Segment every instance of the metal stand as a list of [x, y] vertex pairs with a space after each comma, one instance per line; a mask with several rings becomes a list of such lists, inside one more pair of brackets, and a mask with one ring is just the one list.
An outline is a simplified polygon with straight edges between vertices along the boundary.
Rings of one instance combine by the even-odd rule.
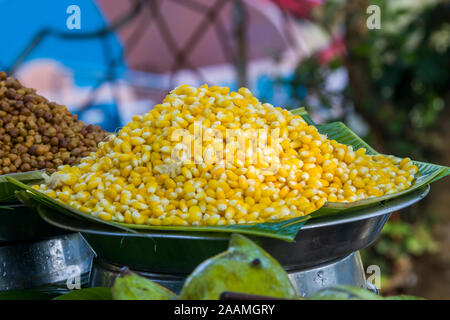
[[86, 275], [90, 270], [93, 255], [92, 251], [83, 238], [77, 233], [71, 233], [36, 242], [27, 242], [0, 246], [0, 290], [18, 290], [60, 283], [74, 277]]
[[317, 291], [326, 287], [341, 285], [349, 285], [359, 287], [366, 287], [366, 282], [364, 270], [359, 251], [357, 251], [342, 259], [328, 264], [327, 264], [304, 270], [289, 272], [289, 276], [296, 289], [298, 294], [303, 297], [308, 296]]
[[[108, 263], [98, 258], [94, 258], [90, 275], [89, 283], [89, 287], [95, 287], [99, 286], [104, 287], [112, 287], [115, 279], [120, 273], [124, 268], [113, 264]], [[182, 287], [184, 282], [187, 275], [165, 274], [148, 272], [144, 271], [140, 271], [132, 270], [132, 271], [157, 283], [176, 293], [179, 293]]]
[[[350, 285], [360, 287], [365, 287], [366, 283], [364, 271], [359, 252], [357, 251], [344, 258], [334, 262], [327, 264], [307, 269], [288, 272], [290, 278], [300, 296], [307, 296], [322, 288], [337, 285]], [[96, 286], [111, 287], [115, 278], [119, 275], [122, 268], [99, 259], [95, 258], [93, 261], [89, 284], [90, 288]], [[181, 290], [186, 277], [186, 275], [164, 274], [133, 270], [133, 271], [177, 293]]]

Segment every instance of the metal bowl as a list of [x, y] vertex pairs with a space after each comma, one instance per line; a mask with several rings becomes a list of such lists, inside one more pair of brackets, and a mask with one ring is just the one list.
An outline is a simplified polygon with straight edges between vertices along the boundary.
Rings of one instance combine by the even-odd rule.
[[[38, 211], [45, 211], [44, 219], [55, 226], [73, 231], [81, 232], [87, 241], [100, 258], [112, 264], [123, 266], [128, 266], [132, 269], [158, 273], [189, 274], [200, 262], [227, 249], [230, 233], [180, 232], [148, 232], [140, 234], [131, 234], [118, 231], [112, 227], [96, 224], [54, 212], [42, 207]], [[375, 240], [391, 213], [411, 205], [424, 198], [429, 191], [429, 186], [422, 189], [413, 191], [403, 196], [383, 202], [371, 207], [351, 212], [344, 212], [332, 217], [311, 220], [307, 222], [299, 232], [294, 242], [287, 242], [271, 238], [249, 236], [279, 261], [287, 271], [305, 269], [341, 259], [353, 252], [369, 245]]]
[[36, 212], [36, 211], [27, 207], [22, 204], [11, 204], [4, 208], [0, 208], [0, 244], [6, 242], [19, 242], [40, 240], [67, 233], [67, 231], [55, 227], [45, 222]]
[[78, 276], [86, 278], [90, 270], [93, 254], [89, 247], [81, 236], [77, 233], [70, 233], [65, 235], [53, 237], [45, 240], [14, 244], [4, 245], [0, 246], [0, 290], [19, 290], [44, 286], [51, 284], [61, 283], [63, 287], [67, 286], [66, 280]]

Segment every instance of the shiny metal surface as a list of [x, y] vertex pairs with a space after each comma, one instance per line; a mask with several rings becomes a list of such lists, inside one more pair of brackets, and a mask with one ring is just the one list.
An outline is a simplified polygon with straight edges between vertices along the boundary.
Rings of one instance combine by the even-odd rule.
[[[200, 263], [208, 258], [226, 250], [228, 246], [229, 236], [221, 237], [212, 237], [205, 239], [168, 238], [156, 237], [152, 238], [135, 236], [102, 235], [89, 233], [82, 233], [98, 256], [111, 263], [123, 266], [128, 266], [133, 269], [159, 273], [166, 273], [185, 274], [189, 273]], [[371, 244], [377, 237], [389, 215], [389, 214], [343, 224], [300, 230], [294, 242], [286, 242], [278, 239], [249, 236], [256, 242], [276, 259], [288, 271], [308, 268], [339, 259]]]
[[78, 272], [82, 275], [90, 271], [91, 264], [93, 253], [83, 238], [78, 233], [71, 233], [65, 235], [54, 237], [50, 239], [34, 242], [4, 245], [0, 246], [0, 290], [16, 290], [42, 286], [57, 283], [68, 279], [75, 276]]
[[[92, 287], [100, 286], [105, 287], [112, 287], [115, 279], [120, 273], [123, 268], [112, 264], [110, 264], [97, 258], [94, 258], [91, 271], [89, 282], [89, 286]], [[133, 270], [133, 272], [137, 273], [142, 276], [152, 280], [160, 285], [165, 287], [170, 290], [176, 293], [179, 293], [183, 285], [187, 275], [180, 275], [157, 273], [152, 273], [143, 271], [139, 271]]]
[[340, 224], [329, 225], [312, 228], [307, 228], [299, 232], [294, 243], [288, 243], [276, 240], [272, 241], [265, 239], [260, 239], [260, 245], [275, 257], [283, 266], [287, 270], [293, 270], [307, 268], [329, 262], [346, 256], [351, 253], [366, 247], [374, 242], [390, 215], [389, 213], [382, 215]]
[[430, 190], [430, 186], [428, 185], [420, 189], [415, 190], [402, 196], [389, 200], [383, 201], [376, 205], [362, 209], [344, 212], [339, 214], [337, 220], [335, 216], [319, 219], [314, 219], [313, 221], [309, 221], [303, 228], [304, 229], [328, 226], [338, 224], [342, 224], [350, 222], [354, 222], [386, 214], [395, 212], [412, 205], [418, 202], [427, 196]]
[[299, 271], [295, 271], [289, 272], [289, 277], [300, 296], [304, 297], [308, 296], [317, 291], [324, 288], [337, 285], [350, 285], [358, 287], [366, 287], [366, 280], [363, 266], [359, 252], [357, 251], [340, 260], [328, 264]]
[[53, 226], [47, 223], [38, 215], [36, 211], [27, 207], [22, 204], [15, 204], [13, 205], [8, 205], [9, 209], [0, 208], [0, 244], [3, 242], [10, 242], [25, 241], [40, 240], [67, 233], [67, 231]]
[[[130, 234], [118, 231], [108, 226], [94, 224], [78, 219], [69, 219], [56, 212], [48, 222], [62, 228], [81, 232], [98, 256], [110, 263], [121, 266], [127, 266], [132, 269], [156, 273], [188, 274], [200, 263], [210, 257], [226, 250], [230, 235], [223, 233], [150, 232], [143, 234]], [[347, 212], [331, 217], [309, 221], [298, 234], [294, 242], [287, 242], [271, 238], [249, 236], [278, 260], [287, 271], [301, 270], [341, 259], [360, 249], [370, 245], [376, 238], [391, 213], [406, 207], [424, 198], [429, 191], [429, 187], [411, 192], [401, 197], [387, 201], [378, 205], [353, 212]]]
[[[299, 296], [306, 297], [319, 290], [329, 286], [338, 285], [350, 285], [360, 287], [365, 287], [366, 283], [364, 271], [359, 252], [355, 252], [340, 260], [324, 265], [308, 269], [292, 271], [288, 273], [291, 281], [296, 289]], [[90, 287], [99, 286], [106, 287], [110, 287], [114, 284], [114, 279], [120, 274], [121, 268], [98, 259], [94, 259], [89, 284]], [[174, 275], [158, 273], [152, 273], [132, 270], [135, 272], [163, 286], [176, 293], [180, 292], [187, 275]]]

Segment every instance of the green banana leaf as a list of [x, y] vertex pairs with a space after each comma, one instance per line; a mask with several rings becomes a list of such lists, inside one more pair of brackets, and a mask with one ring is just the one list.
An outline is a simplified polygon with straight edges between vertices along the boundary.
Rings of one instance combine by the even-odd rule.
[[[356, 210], [375, 205], [383, 201], [394, 198], [424, 187], [429, 184], [450, 174], [450, 168], [443, 166], [416, 161], [412, 161], [419, 169], [410, 188], [393, 194], [370, 198], [349, 203], [334, 203], [328, 202], [321, 208], [311, 214], [312, 218], [324, 217], [344, 211]], [[344, 144], [353, 146], [354, 151], [365, 147], [367, 154], [375, 155], [379, 153], [364, 141], [342, 122], [335, 122], [324, 124], [315, 124], [308, 114], [304, 107], [290, 111], [291, 113], [302, 116], [308, 124], [313, 125], [317, 128], [320, 133], [326, 135], [328, 139], [332, 139]]]
[[91, 288], [85, 288], [68, 292], [53, 299], [55, 300], [112, 300], [111, 288], [101, 287], [93, 287]]
[[[105, 224], [109, 225], [126, 232], [133, 233], [138, 233], [134, 230], [113, 222], [109, 222], [75, 209], [34, 189], [28, 185], [25, 184], [11, 177], [7, 177], [7, 180], [11, 183], [15, 185], [18, 189], [16, 193], [18, 197], [24, 204], [29, 206], [36, 207], [37, 204], [41, 204], [67, 215], [80, 219], [81, 218], [87, 219], [97, 223]], [[28, 191], [25, 193], [22, 191]]]
[[384, 298], [365, 288], [354, 287], [347, 285], [341, 285], [339, 286], [327, 287], [316, 292], [306, 298], [309, 300], [424, 300], [424, 298], [413, 296], [404, 295], [394, 296]]
[[64, 288], [54, 285], [49, 285], [49, 286], [20, 290], [14, 290], [0, 291], [0, 300], [49, 300], [62, 295], [68, 292], [68, 288]]
[[42, 170], [38, 171], [33, 171], [21, 173], [14, 173], [10, 174], [0, 175], [0, 203], [17, 202], [14, 192], [18, 189], [15, 185], [10, 183], [7, 179], [7, 177], [12, 177], [19, 181], [29, 185], [42, 183], [43, 180], [44, 182], [45, 172]]
[[[288, 241], [293, 241], [296, 235], [303, 225], [310, 219], [322, 217], [331, 215], [345, 211], [353, 211], [378, 204], [382, 201], [403, 195], [412, 191], [423, 187], [433, 182], [450, 174], [450, 168], [442, 166], [414, 161], [419, 169], [411, 187], [406, 190], [393, 194], [371, 198], [350, 203], [327, 203], [320, 209], [307, 216], [282, 221], [261, 223], [257, 224], [249, 224], [225, 226], [160, 226], [138, 225], [127, 224], [105, 221], [70, 207], [38, 191], [33, 189], [10, 176], [5, 178], [20, 189], [27, 190], [34, 201], [52, 208], [62, 213], [91, 220], [93, 222], [107, 224], [128, 232], [137, 232], [132, 230], [172, 231], [235, 232], [246, 234], [271, 237], [281, 239]], [[290, 111], [294, 114], [302, 116], [308, 123], [316, 126], [319, 132], [325, 135], [330, 139], [334, 139], [339, 142], [352, 146], [356, 150], [362, 147], [366, 148], [369, 154], [376, 154], [378, 153], [341, 122], [335, 122], [327, 124], [318, 125], [313, 122], [304, 108], [300, 108]]]
[[235, 232], [243, 234], [271, 237], [288, 241], [293, 241], [297, 233], [311, 216], [305, 216], [283, 221], [261, 223], [255, 224], [247, 224], [220, 226], [161, 226], [139, 225], [128, 224], [106, 221], [75, 209], [34, 189], [29, 186], [18, 181], [10, 177], [7, 180], [14, 184], [20, 189], [28, 192], [25, 194], [19, 191], [21, 199], [26, 197], [26, 203], [34, 202], [45, 206], [72, 217], [88, 219], [94, 223], [98, 223], [105, 224], [130, 233], [143, 233], [143, 231], [167, 231], [204, 232]]
[[[390, 199], [395, 198], [421, 188], [429, 184], [450, 174], [450, 168], [434, 164], [421, 162], [412, 160], [413, 162], [418, 168], [418, 172], [415, 177], [411, 186], [407, 189], [399, 192], [378, 197], [374, 197], [349, 203], [327, 203], [321, 208], [310, 215], [314, 218], [327, 216], [347, 210], [356, 210], [375, 205], [380, 202]], [[352, 145], [355, 151], [356, 150], [363, 147], [366, 148], [368, 154], [380, 154], [359, 137], [350, 129], [346, 125], [341, 122], [334, 122], [332, 123], [319, 125], [315, 125], [320, 133], [327, 135], [328, 139], [333, 139], [341, 143], [348, 145]]]

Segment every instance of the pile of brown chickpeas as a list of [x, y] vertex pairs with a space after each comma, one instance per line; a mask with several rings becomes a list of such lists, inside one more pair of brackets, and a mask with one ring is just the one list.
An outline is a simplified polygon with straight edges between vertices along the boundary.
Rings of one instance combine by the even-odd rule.
[[64, 106], [49, 101], [36, 93], [34, 89], [23, 87], [21, 83], [12, 77], [8, 77], [5, 72], [0, 71], [0, 175], [18, 172], [24, 172], [44, 169], [49, 173], [53, 172], [61, 165], [72, 165], [78, 163], [81, 158], [87, 156], [92, 152], [96, 151], [98, 143], [104, 140], [107, 135], [99, 126], [87, 125], [81, 121]]

